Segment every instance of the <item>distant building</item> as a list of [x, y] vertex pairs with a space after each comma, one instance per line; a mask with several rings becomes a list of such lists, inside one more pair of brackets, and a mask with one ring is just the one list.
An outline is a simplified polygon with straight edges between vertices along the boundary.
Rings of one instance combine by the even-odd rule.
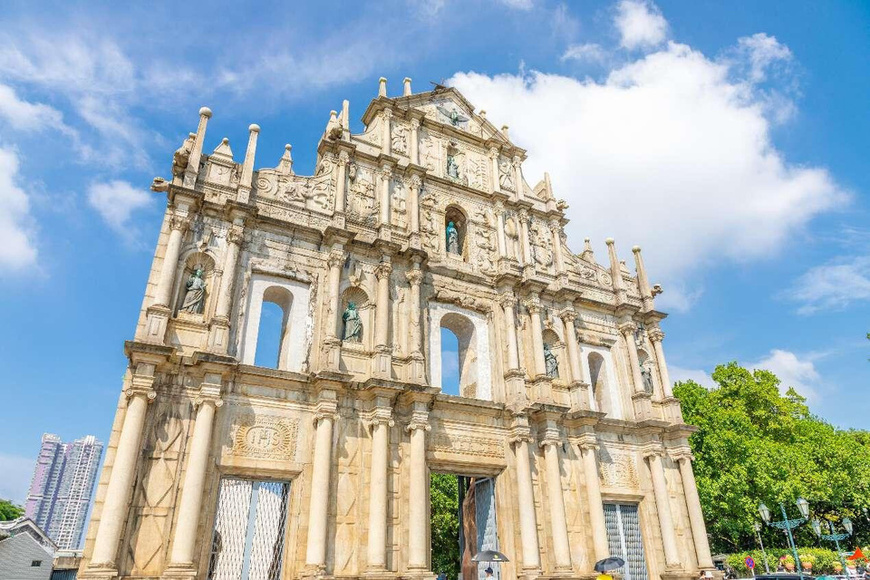
[[104, 444], [91, 435], [69, 443], [63, 443], [57, 435], [43, 434], [42, 444], [25, 506], [25, 515], [46, 532], [60, 549], [73, 549], [79, 546], [94, 487], [95, 480]]
[[53, 558], [57, 548], [56, 544], [30, 519], [25, 516], [12, 521], [0, 522], [0, 580], [49, 580], [52, 574], [53, 566]]

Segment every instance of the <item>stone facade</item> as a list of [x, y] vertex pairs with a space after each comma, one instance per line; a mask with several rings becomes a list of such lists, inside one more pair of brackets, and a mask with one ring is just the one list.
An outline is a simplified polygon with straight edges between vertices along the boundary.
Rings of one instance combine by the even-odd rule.
[[[618, 258], [613, 240], [607, 240], [609, 266], [598, 265], [589, 244], [577, 255], [565, 245], [565, 202], [555, 199], [548, 176], [530, 187], [521, 170], [526, 154], [451, 87], [413, 95], [407, 78], [402, 97], [387, 98], [385, 79], [363, 116], [364, 133], [350, 133], [348, 103], [332, 113], [320, 142], [314, 176], [295, 175], [289, 144], [275, 168], [253, 170], [259, 127], [252, 125], [243, 163], [237, 163], [225, 138], [209, 156], [202, 153], [210, 110], [202, 108], [199, 125], [174, 156], [171, 179], [156, 178], [151, 188], [167, 195], [168, 204], [134, 339], [125, 344], [129, 362], [86, 543], [80, 578], [164, 578], [431, 577], [428, 493], [430, 471], [494, 479], [496, 545], [510, 560], [498, 569], [502, 578], [592, 577], [594, 562], [615, 551], [604, 513], [615, 503], [637, 511], [647, 577], [689, 578], [712, 566], [686, 439], [693, 429], [683, 423], [678, 401], [672, 396], [654, 297], [661, 289], [648, 283], [639, 248], [634, 248], [635, 275]], [[283, 313], [277, 369], [254, 365], [263, 303], [277, 305]], [[460, 397], [441, 393], [441, 328], [452, 330], [460, 342]], [[278, 497], [277, 520], [263, 523], [248, 502], [257, 495], [259, 510]], [[243, 572], [235, 575], [214, 571], [235, 556]], [[266, 534], [271, 556], [250, 555]], [[344, 325], [352, 301], [359, 326]], [[229, 492], [244, 488], [242, 508]], [[270, 571], [253, 573], [266, 560]]]

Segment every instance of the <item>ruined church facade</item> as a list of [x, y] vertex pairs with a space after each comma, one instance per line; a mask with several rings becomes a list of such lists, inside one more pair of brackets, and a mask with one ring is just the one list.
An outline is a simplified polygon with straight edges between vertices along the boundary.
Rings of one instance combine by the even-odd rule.
[[[613, 554], [628, 561], [621, 575], [632, 580], [688, 578], [713, 567], [692, 469], [687, 427], [673, 394], [662, 347], [661, 319], [638, 247], [633, 248], [633, 273], [608, 238], [606, 266], [598, 264], [588, 241], [578, 255], [565, 242], [566, 204], [555, 197], [548, 176], [532, 187], [522, 173], [526, 153], [452, 87], [414, 94], [406, 78], [401, 97], [388, 97], [384, 78], [362, 117], [363, 133], [351, 134], [348, 102], [331, 115], [319, 143], [314, 176], [296, 175], [289, 144], [273, 168], [253, 168], [260, 127], [251, 125], [244, 159], [237, 161], [226, 138], [209, 154], [204, 153], [210, 110], [202, 108], [198, 127], [174, 154], [171, 179], [155, 178], [152, 189], [166, 195], [168, 202], [135, 335], [125, 346], [129, 361], [97, 494], [79, 578], [285, 579], [308, 577], [431, 578], [440, 571], [430, 569], [429, 474], [448, 473], [473, 478], [477, 499], [471, 550], [497, 549], [510, 560], [494, 565], [496, 578], [591, 578], [595, 561]], [[443, 331], [454, 333], [459, 349], [459, 395], [444, 394]], [[275, 342], [278, 353], [267, 367], [263, 350]], [[266, 324], [273, 325], [273, 339], [264, 339]]]

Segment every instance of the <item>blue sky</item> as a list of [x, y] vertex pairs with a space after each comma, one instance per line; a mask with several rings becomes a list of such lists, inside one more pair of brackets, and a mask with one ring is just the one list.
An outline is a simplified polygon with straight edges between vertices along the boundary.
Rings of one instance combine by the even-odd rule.
[[55, 432], [69, 439], [92, 433], [106, 440], [125, 367], [122, 342], [132, 336], [165, 202], [147, 189], [154, 175], [169, 176], [172, 153], [195, 126], [200, 105], [213, 108], [205, 150], [210, 151], [226, 135], [240, 160], [250, 122], [262, 126], [256, 166], [274, 166], [289, 141], [299, 174], [312, 171], [316, 143], [332, 110], [348, 97], [355, 125], [384, 75], [391, 95], [399, 95], [402, 77], [412, 77], [415, 91], [429, 89], [429, 81], [448, 80], [530, 152], [524, 173], [535, 184], [548, 169], [557, 195], [570, 202], [568, 237], [575, 252], [589, 236], [601, 262], [605, 259], [603, 238], [614, 235], [621, 257], [631, 260], [631, 246], [641, 244], [652, 280], [665, 286], [658, 306], [669, 311], [665, 343], [672, 376], [706, 381], [715, 365], [732, 360], [773, 371], [810, 398], [812, 411], [840, 426], [866, 428], [870, 297], [867, 157], [870, 91], [870, 4], [857, 1], [684, 2], [503, 0], [430, 2], [274, 4], [249, 11], [238, 3], [166, 3], [157, 8], [92, 4], [7, 2], [0, 17], [0, 314], [5, 332], [0, 333], [0, 388], [5, 404], [0, 437], [0, 495], [23, 500], [42, 432]]

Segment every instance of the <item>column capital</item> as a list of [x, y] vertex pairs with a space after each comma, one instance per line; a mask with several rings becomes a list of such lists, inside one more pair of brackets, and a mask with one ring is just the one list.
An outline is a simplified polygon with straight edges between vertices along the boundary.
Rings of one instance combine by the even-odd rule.
[[228, 243], [237, 245], [241, 244], [244, 238], [244, 227], [240, 225], [234, 224], [228, 228], [226, 238]]
[[529, 213], [527, 209], [525, 208], [521, 208], [518, 212], [519, 217], [523, 222], [527, 221], [529, 217]]
[[495, 146], [493, 146], [489, 148], [488, 152], [488, 156], [493, 159], [497, 158], [499, 154], [499, 148]]
[[590, 433], [584, 433], [575, 440], [574, 442], [581, 451], [585, 451], [589, 450], [593, 451], [597, 451], [599, 447], [598, 443], [597, 438], [594, 434]]
[[514, 445], [521, 442], [531, 443], [533, 440], [530, 427], [522, 427], [516, 426], [511, 429], [508, 441], [511, 445]]
[[206, 403], [210, 403], [217, 407], [223, 406], [223, 401], [221, 398], [221, 383], [212, 383], [204, 381], [200, 386], [198, 393], [194, 398], [194, 403], [197, 407]]
[[566, 324], [572, 324], [576, 319], [578, 315], [573, 307], [567, 307], [560, 311], [558, 315]]
[[350, 155], [348, 151], [346, 150], [341, 150], [338, 157], [339, 163], [345, 165], [349, 163], [350, 161]]
[[560, 446], [562, 442], [558, 429], [554, 428], [548, 428], [542, 432], [542, 436], [539, 441], [538, 446], [544, 448], [551, 445], [556, 446]]
[[428, 422], [428, 412], [419, 410], [412, 411], [410, 422], [406, 425], [405, 430], [410, 433], [417, 430], [430, 431], [431, 427]]
[[[626, 335], [633, 334], [636, 330], [638, 328], [637, 324], [633, 321], [625, 321], [618, 324], [618, 329], [622, 334]], [[633, 336], [632, 339], [633, 342]]]
[[497, 214], [502, 214], [505, 210], [505, 206], [503, 200], [499, 200], [494, 204], [494, 208]]
[[341, 266], [345, 259], [345, 253], [342, 249], [334, 248], [329, 252], [327, 259], [328, 266], [331, 268]]
[[395, 423], [392, 417], [392, 410], [388, 407], [376, 407], [371, 410], [365, 422], [367, 427], [371, 429], [379, 425], [385, 425], [388, 427], [393, 427]]
[[124, 393], [127, 398], [131, 399], [137, 396], [143, 396], [148, 403], [152, 402], [156, 399], [157, 393], [151, 386], [151, 381], [149, 380], [148, 387], [141, 383], [137, 385], [137, 379], [134, 377], [132, 384], [125, 389]]
[[660, 328], [655, 327], [647, 329], [647, 335], [651, 342], [660, 342], [665, 338], [665, 334]]
[[530, 313], [533, 314], [539, 313], [542, 309], [542, 305], [540, 300], [537, 295], [533, 295], [523, 300], [523, 304]]
[[416, 118], [417, 117], [412, 117], [410, 120], [410, 125], [412, 129], [418, 129], [420, 126], [420, 119]]
[[316, 405], [313, 420], [316, 427], [323, 419], [329, 419], [334, 421], [338, 419], [337, 406], [337, 401], [333, 400], [320, 400]]
[[660, 442], [650, 442], [645, 445], [641, 448], [641, 452], [644, 459], [647, 459], [653, 457], [663, 457], [665, 454], [665, 450]]
[[409, 283], [413, 286], [417, 286], [421, 284], [423, 277], [423, 272], [419, 269], [413, 269], [406, 272], [405, 276]]
[[682, 446], [670, 449], [668, 451], [669, 456], [675, 461], [680, 462], [685, 460], [691, 463], [695, 459], [693, 454], [691, 448], [687, 446]]
[[514, 167], [518, 167], [520, 165], [521, 161], [520, 156], [515, 154], [512, 158], [512, 163]]
[[380, 175], [386, 179], [390, 179], [393, 174], [393, 168], [391, 163], [385, 161], [380, 169]]
[[419, 190], [422, 185], [422, 179], [420, 175], [416, 174], [412, 174], [409, 181], [410, 187]]
[[378, 280], [384, 279], [389, 277], [392, 271], [392, 266], [390, 262], [381, 261], [375, 269], [375, 274]]
[[512, 291], [507, 291], [499, 294], [497, 299], [503, 308], [507, 309], [512, 308], [517, 304], [517, 299], [515, 295]]
[[169, 220], [169, 225], [172, 230], [178, 230], [184, 233], [189, 226], [191, 221], [189, 216], [176, 213], [173, 213]]

